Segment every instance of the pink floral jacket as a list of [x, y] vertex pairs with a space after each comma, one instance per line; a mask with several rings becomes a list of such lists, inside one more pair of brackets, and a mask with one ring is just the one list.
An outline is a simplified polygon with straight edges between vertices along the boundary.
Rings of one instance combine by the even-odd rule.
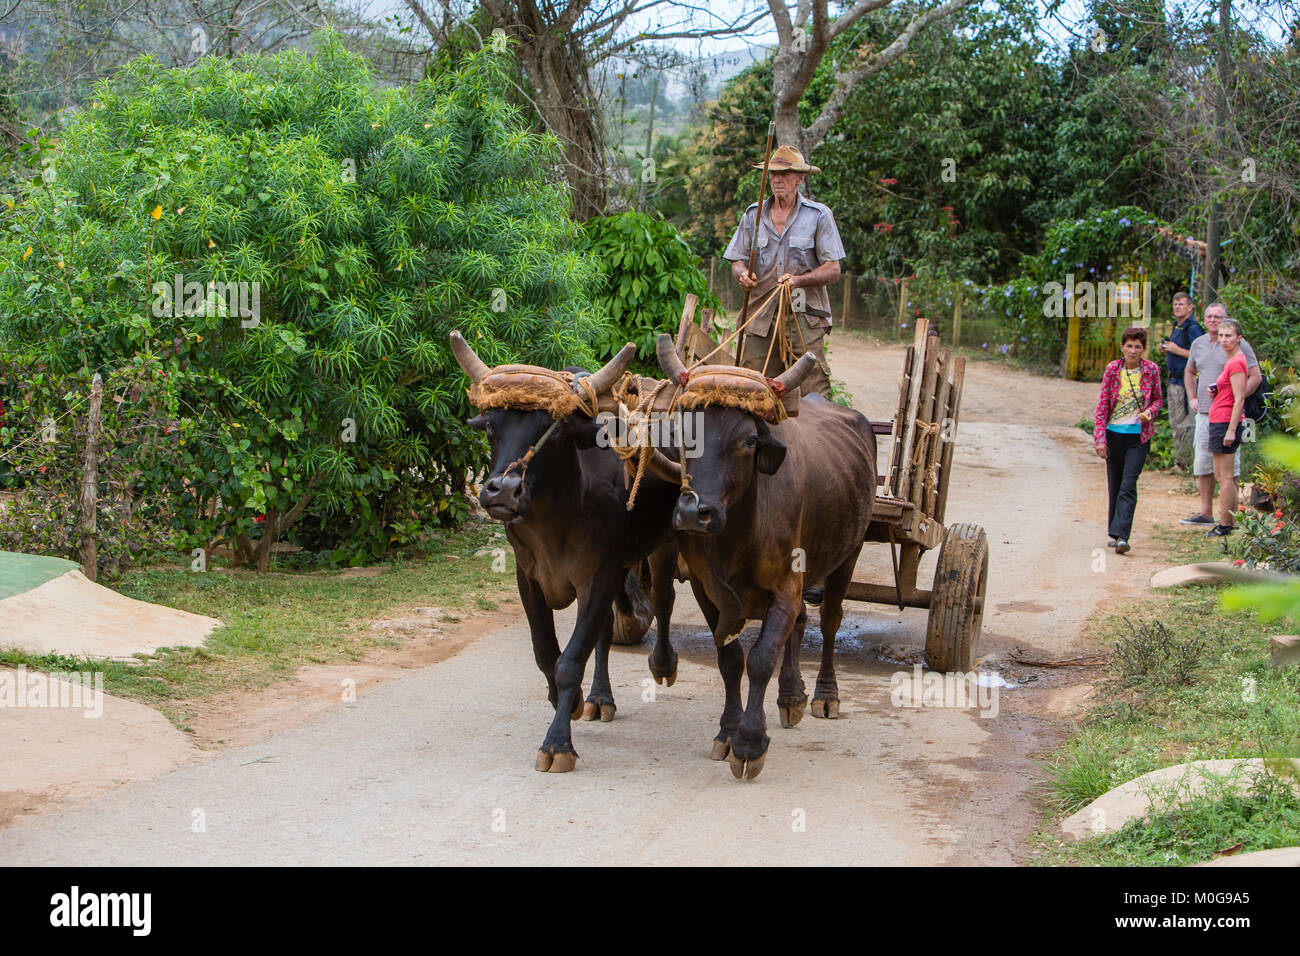
[[[1094, 419], [1094, 441], [1097, 446], [1104, 446], [1106, 441], [1106, 430], [1113, 409], [1118, 400], [1121, 383], [1121, 370], [1124, 364], [1122, 359], [1117, 359], [1109, 363], [1104, 373]], [[1139, 387], [1143, 397], [1143, 409], [1152, 411], [1152, 419], [1141, 424], [1140, 441], [1146, 444], [1154, 436], [1154, 421], [1163, 406], [1159, 366], [1153, 361], [1142, 359], [1140, 364], [1141, 378]]]

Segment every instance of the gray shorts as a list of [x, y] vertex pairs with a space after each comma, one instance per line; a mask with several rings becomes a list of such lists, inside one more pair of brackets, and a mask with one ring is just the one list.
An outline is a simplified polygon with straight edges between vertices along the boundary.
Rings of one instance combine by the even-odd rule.
[[[1213, 475], [1213, 459], [1210, 450], [1210, 442], [1208, 413], [1196, 413], [1195, 418], [1193, 476]], [[1241, 453], [1240, 440], [1238, 440], [1234, 456], [1234, 476], [1239, 478], [1241, 467]]]

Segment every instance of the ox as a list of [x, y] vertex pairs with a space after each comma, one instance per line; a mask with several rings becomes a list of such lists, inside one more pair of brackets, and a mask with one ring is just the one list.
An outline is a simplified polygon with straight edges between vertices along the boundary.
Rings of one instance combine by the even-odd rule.
[[[658, 359], [666, 375], [684, 386], [680, 405], [704, 416], [698, 428], [703, 439], [699, 457], [684, 464], [682, 491], [672, 521], [697, 599], [714, 634], [719, 666], [725, 685], [725, 704], [712, 754], [714, 760], [729, 759], [734, 776], [752, 779], [761, 772], [770, 740], [765, 731], [764, 696], [778, 658], [784, 653], [777, 698], [782, 726], [793, 726], [802, 716], [807, 700], [797, 660], [807, 616], [802, 593], [805, 587], [825, 584], [820, 623], [824, 646], [813, 704], [814, 716], [836, 717], [839, 703], [833, 664], [834, 646], [844, 599], [870, 521], [876, 486], [876, 440], [869, 421], [859, 413], [814, 395], [799, 399], [798, 417], [771, 424], [754, 410], [764, 400], [773, 411], [780, 395], [794, 391], [816, 360], [810, 352], [773, 382], [753, 381], [748, 402], [727, 404], [726, 388], [692, 390], [692, 384], [745, 371], [710, 365], [687, 372], [668, 335], [658, 336]], [[737, 638], [748, 619], [762, 620], [761, 631], [746, 660]], [[740, 677], [747, 668], [749, 683], [748, 706], [740, 708]]]
[[[450, 333], [455, 358], [472, 383], [471, 396], [482, 412], [468, 423], [486, 430], [491, 449], [491, 473], [480, 491], [480, 502], [491, 517], [502, 522], [515, 555], [518, 590], [529, 624], [536, 663], [548, 682], [548, 698], [557, 711], [537, 756], [536, 769], [547, 773], [573, 770], [578, 756], [572, 744], [571, 721], [579, 715], [611, 721], [616, 709], [607, 672], [614, 606], [627, 607], [637, 577], [627, 569], [649, 566], [658, 637], [648, 664], [656, 680], [674, 683], [678, 660], [669, 640], [676, 550], [670, 525], [677, 484], [649, 472], [643, 480], [633, 510], [628, 511], [622, 461], [612, 449], [597, 447], [598, 426], [576, 396], [608, 392], [633, 359], [635, 346], [628, 344], [611, 362], [586, 378], [591, 389], [581, 388], [572, 377], [529, 366], [487, 367], [458, 332]], [[556, 636], [553, 612], [568, 606], [578, 600], [577, 621], [562, 654]], [[593, 649], [598, 650], [591, 691], [584, 709], [580, 683]]]

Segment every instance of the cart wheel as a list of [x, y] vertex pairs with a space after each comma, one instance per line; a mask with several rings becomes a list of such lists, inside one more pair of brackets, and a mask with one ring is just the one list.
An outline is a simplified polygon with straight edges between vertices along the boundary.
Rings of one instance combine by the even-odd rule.
[[933, 670], [947, 672], [965, 672], [971, 670], [975, 660], [982, 626], [983, 606], [987, 582], [988, 562], [988, 545], [984, 530], [977, 525], [961, 523], [949, 527], [938, 557], [928, 621], [925, 654], [927, 666]]

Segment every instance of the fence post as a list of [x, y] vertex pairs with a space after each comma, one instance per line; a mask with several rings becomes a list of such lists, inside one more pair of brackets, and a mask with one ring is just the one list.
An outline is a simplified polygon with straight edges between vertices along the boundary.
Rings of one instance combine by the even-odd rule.
[[908, 294], [908, 286], [909, 280], [903, 277], [900, 284], [900, 292], [897, 322], [897, 330], [900, 337], [903, 335], [902, 328], [904, 318], [906, 314], [906, 310]]
[[850, 326], [851, 292], [852, 286], [852, 275], [848, 273], [843, 273], [842, 278], [843, 283], [842, 318], [843, 329], [847, 330]]
[[1077, 377], [1080, 361], [1080, 325], [1079, 318], [1076, 313], [1074, 296], [1072, 294], [1067, 301], [1067, 322], [1067, 345], [1066, 378], [1073, 379]]
[[103, 391], [102, 378], [97, 372], [92, 379], [88, 416], [87, 434], [83, 462], [83, 472], [80, 507], [80, 524], [81, 534], [79, 557], [84, 575], [92, 582], [97, 580], [97, 509], [99, 436]]
[[953, 340], [952, 347], [957, 348], [960, 344], [961, 324], [962, 320], [964, 296], [960, 292], [957, 296], [954, 307], [953, 326]]
[[712, 256], [710, 257], [708, 290], [711, 296], [714, 294], [715, 271], [716, 257]]

